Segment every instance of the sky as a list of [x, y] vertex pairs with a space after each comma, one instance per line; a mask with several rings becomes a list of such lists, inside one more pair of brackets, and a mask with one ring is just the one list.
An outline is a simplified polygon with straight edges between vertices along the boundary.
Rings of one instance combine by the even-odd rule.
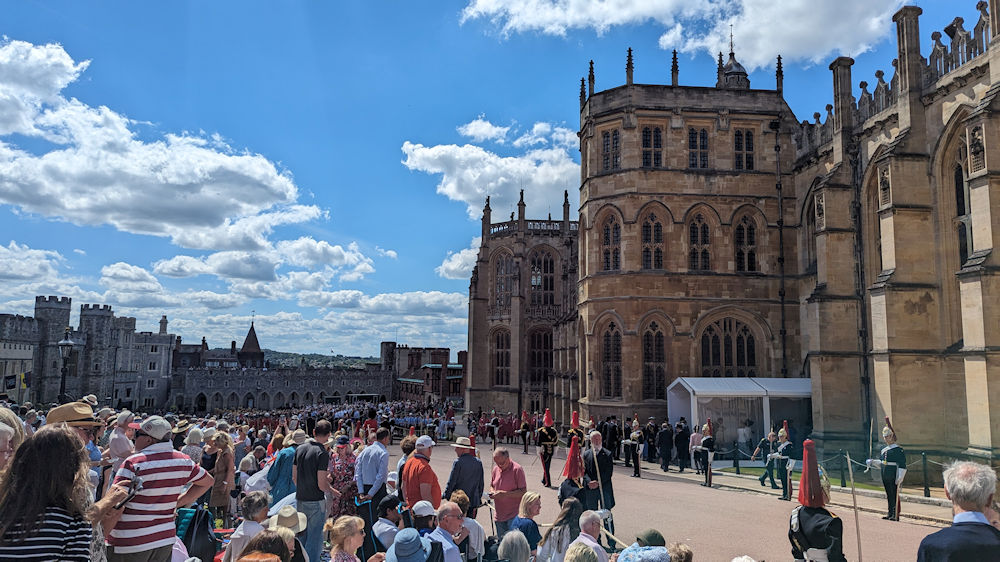
[[[523, 188], [529, 218], [561, 217], [562, 192], [568, 189], [574, 214], [579, 200], [579, 86], [593, 59], [598, 91], [624, 84], [626, 49], [634, 48], [636, 83], [669, 83], [671, 50], [679, 50], [680, 85], [714, 86], [716, 53], [728, 50], [731, 30], [737, 59], [749, 69], [752, 88], [774, 89], [774, 57], [783, 55], [785, 97], [800, 122], [832, 103], [830, 61], [841, 55], [854, 57], [853, 82], [875, 85], [877, 68], [889, 79], [896, 50], [893, 16], [900, 0], [614, 0], [238, 1], [115, 2], [4, 0], [0, 46], [0, 313], [32, 315], [35, 294], [71, 296], [75, 325], [81, 303], [111, 304], [118, 315], [135, 316], [138, 331], [155, 331], [160, 315], [168, 315], [170, 332], [220, 348], [244, 337], [252, 318], [262, 347], [293, 352], [377, 355], [380, 341], [466, 350], [469, 275], [475, 262], [482, 206], [488, 194], [497, 221], [512, 213]], [[922, 54], [930, 53], [932, 33], [961, 15], [970, 31], [979, 17], [974, 1], [921, 0]]]

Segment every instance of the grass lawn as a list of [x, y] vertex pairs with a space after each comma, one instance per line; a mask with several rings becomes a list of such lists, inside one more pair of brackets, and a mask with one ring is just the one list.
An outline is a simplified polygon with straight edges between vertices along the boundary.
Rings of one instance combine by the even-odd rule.
[[[880, 484], [876, 484], [865, 481], [860, 481], [857, 474], [855, 476], [855, 485], [857, 489], [862, 489], [880, 491], [885, 491]], [[755, 467], [741, 467], [741, 474], [748, 475], [752, 475], [758, 477], [763, 474], [764, 469]], [[840, 486], [839, 470], [830, 479], [831, 485]], [[793, 480], [796, 487], [798, 486], [798, 481], [801, 476], [800, 472], [795, 471], [793, 474]], [[722, 472], [731, 473], [735, 473], [735, 468], [731, 467], [721, 468]], [[847, 483], [849, 489], [850, 483], [848, 479]], [[721, 470], [716, 468], [715, 470]], [[777, 484], [780, 486], [780, 482]]]

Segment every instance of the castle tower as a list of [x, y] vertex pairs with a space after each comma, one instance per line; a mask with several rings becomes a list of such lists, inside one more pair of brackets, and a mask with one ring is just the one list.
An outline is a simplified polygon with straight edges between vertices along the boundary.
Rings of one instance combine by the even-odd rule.
[[72, 300], [68, 297], [44, 296], [36, 296], [34, 315], [39, 324], [39, 340], [33, 360], [34, 368], [29, 396], [36, 402], [52, 402], [56, 400], [59, 388], [62, 360], [56, 343], [64, 338], [65, 330], [69, 326]]

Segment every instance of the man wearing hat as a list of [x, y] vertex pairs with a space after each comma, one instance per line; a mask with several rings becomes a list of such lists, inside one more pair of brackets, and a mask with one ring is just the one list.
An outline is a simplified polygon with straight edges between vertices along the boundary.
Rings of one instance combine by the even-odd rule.
[[81, 400], [89, 404], [92, 408], [96, 408], [98, 404], [98, 400], [95, 394], [88, 394]]
[[469, 498], [470, 502], [469, 517], [475, 518], [477, 508], [481, 505], [481, 499], [484, 487], [484, 471], [481, 460], [476, 455], [476, 451], [468, 437], [458, 437], [455, 444], [450, 445], [455, 448], [456, 457], [454, 462], [444, 491], [444, 498], [450, 498], [453, 492], [461, 489]]
[[[135, 446], [139, 451], [125, 459], [114, 480], [115, 484], [142, 483], [135, 497], [126, 504], [120, 519], [108, 536], [108, 561], [115, 562], [138, 560], [169, 562], [175, 535], [174, 510], [192, 503], [213, 485], [213, 477], [186, 455], [173, 450], [170, 440], [171, 430], [169, 422], [159, 416], [151, 416], [141, 423], [135, 433]], [[189, 483], [191, 488], [184, 491]]]
[[553, 426], [553, 419], [549, 408], [546, 408], [544, 415], [543, 426], [537, 432], [537, 442], [540, 449], [539, 454], [542, 460], [543, 470], [542, 484], [547, 487], [552, 487], [550, 472], [551, 463], [558, 441], [558, 435]]
[[887, 446], [881, 450], [880, 459], [867, 459], [866, 464], [871, 468], [881, 469], [881, 475], [888, 502], [888, 514], [883, 519], [898, 521], [900, 510], [898, 490], [906, 472], [906, 459], [904, 450], [897, 444], [897, 437], [887, 415], [885, 419], [886, 424], [882, 430], [882, 437]]
[[778, 431], [779, 444], [776, 451], [768, 457], [776, 463], [777, 473], [781, 483], [782, 493], [781, 500], [790, 501], [791, 496], [788, 467], [791, 462], [790, 456], [792, 444], [789, 439], [788, 432], [787, 420], [784, 420], [782, 429]]
[[386, 562], [426, 562], [431, 553], [432, 547], [432, 542], [428, 539], [420, 536], [416, 529], [411, 528], [407, 528], [398, 532], [392, 544], [388, 549], [385, 556]]
[[842, 550], [843, 534], [842, 520], [823, 507], [829, 499], [829, 482], [819, 469], [813, 440], [806, 440], [803, 444], [803, 466], [798, 495], [800, 505], [791, 512], [788, 536], [792, 547], [792, 555], [795, 560], [826, 560], [830, 562], [847, 562]]
[[579, 411], [573, 411], [571, 415], [571, 426], [567, 433], [567, 442], [571, 442], [573, 436], [577, 436], [582, 446], [586, 444], [586, 436], [580, 425]]
[[400, 477], [404, 485], [404, 496], [407, 502], [412, 505], [421, 500], [429, 501], [436, 510], [442, 499], [441, 491], [437, 476], [429, 463], [433, 448], [436, 444], [429, 435], [422, 435], [416, 441], [414, 453], [406, 462]]

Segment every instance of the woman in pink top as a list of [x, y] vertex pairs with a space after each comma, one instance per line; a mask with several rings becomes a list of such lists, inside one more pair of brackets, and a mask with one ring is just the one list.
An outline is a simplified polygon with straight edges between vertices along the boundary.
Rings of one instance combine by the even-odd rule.
[[694, 454], [693, 447], [697, 446], [701, 446], [703, 435], [698, 427], [696, 423], [692, 430], [689, 442], [689, 454], [694, 458], [694, 462], [697, 474], [701, 474], [703, 468], [701, 465], [699, 456]]

